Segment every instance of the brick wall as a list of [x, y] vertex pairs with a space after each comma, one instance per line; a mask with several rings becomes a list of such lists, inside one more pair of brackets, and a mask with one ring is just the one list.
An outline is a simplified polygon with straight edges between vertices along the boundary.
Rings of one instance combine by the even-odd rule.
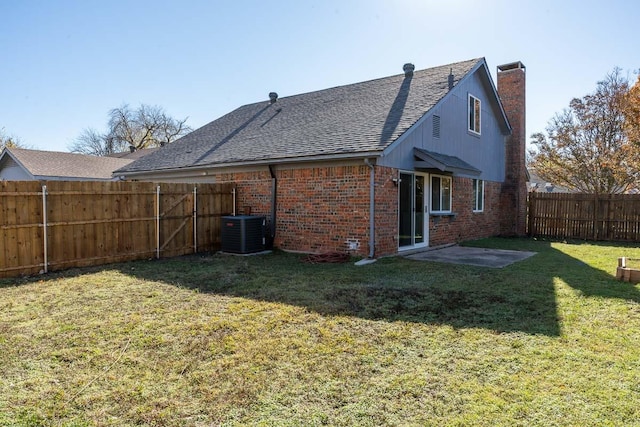
[[505, 157], [506, 163], [505, 171], [506, 175], [501, 198], [501, 235], [524, 235], [526, 231], [526, 212], [527, 200], [525, 154], [526, 146], [526, 128], [525, 71], [524, 66], [519, 62], [498, 67], [497, 78], [497, 90], [504, 109], [512, 129], [512, 135], [507, 139]]
[[[369, 209], [370, 169], [366, 164], [323, 166], [304, 168], [285, 168], [281, 166], [275, 172], [278, 182], [277, 207], [277, 226], [275, 246], [287, 250], [317, 253], [333, 251], [348, 252], [362, 256], [369, 255]], [[454, 177], [452, 207], [455, 216], [429, 217], [429, 245], [434, 246], [500, 234], [500, 204], [501, 184], [485, 181], [485, 203], [483, 212], [473, 212], [473, 191], [471, 179]], [[398, 176], [397, 169], [375, 166], [375, 257], [398, 253], [398, 187], [392, 180]], [[268, 168], [259, 170], [216, 174], [214, 179], [218, 182], [230, 181], [237, 184], [237, 213], [243, 213], [246, 207], [250, 207], [252, 214], [263, 215], [270, 221], [272, 180]]]
[[398, 177], [398, 171], [392, 168], [376, 166], [376, 179], [375, 183], [376, 187], [375, 202], [376, 240], [375, 257], [396, 254], [398, 249], [398, 188], [392, 180]]
[[[364, 256], [369, 254], [369, 209], [370, 169], [366, 164], [327, 166], [303, 168], [285, 168], [281, 166], [275, 170], [278, 183], [275, 246], [288, 250], [317, 253], [332, 251], [349, 252]], [[270, 222], [272, 178], [268, 169], [262, 170], [216, 174], [216, 182], [232, 181], [237, 184], [237, 206], [239, 214], [243, 212], [249, 206], [252, 214], [265, 215]], [[395, 188], [386, 175], [376, 176], [376, 190], [383, 189], [379, 197], [376, 191], [376, 200], [381, 207], [376, 206], [376, 218], [383, 222], [390, 223], [394, 221], [386, 218], [386, 214], [393, 215], [396, 204], [385, 203], [386, 198], [385, 191], [390, 187]], [[395, 227], [391, 230], [377, 230], [376, 234], [383, 250], [388, 250], [390, 235], [396, 232]]]
[[501, 183], [484, 181], [484, 212], [473, 212], [473, 179], [454, 177], [452, 185], [452, 211], [456, 216], [430, 216], [429, 227], [429, 246], [435, 246], [492, 236], [500, 234], [500, 205]]
[[278, 209], [276, 245], [284, 248], [308, 252], [349, 251], [363, 255], [368, 252], [369, 208], [369, 168], [365, 165], [351, 166], [319, 167], [304, 169], [292, 169], [278, 171]]

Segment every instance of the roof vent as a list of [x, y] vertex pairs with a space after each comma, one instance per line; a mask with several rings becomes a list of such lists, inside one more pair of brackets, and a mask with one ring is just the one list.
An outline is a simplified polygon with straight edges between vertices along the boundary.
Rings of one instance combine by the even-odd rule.
[[276, 102], [278, 97], [278, 94], [275, 92], [271, 92], [269, 93], [270, 103], [272, 104]]
[[415, 68], [414, 64], [409, 63], [405, 63], [403, 67], [403, 70], [405, 74], [405, 77], [409, 77], [412, 76], [415, 69]]
[[453, 88], [454, 84], [454, 76], [452, 72], [452, 67], [450, 70], [450, 73], [448, 77], [448, 89], [450, 90]]

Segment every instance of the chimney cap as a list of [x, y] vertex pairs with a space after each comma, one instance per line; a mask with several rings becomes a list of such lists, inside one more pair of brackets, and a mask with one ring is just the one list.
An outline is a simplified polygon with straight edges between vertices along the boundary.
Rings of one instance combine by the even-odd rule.
[[522, 62], [520, 61], [510, 63], [497, 66], [498, 71], [505, 72], [503, 71], [508, 71], [516, 69], [522, 69], [524, 70], [526, 68]]
[[271, 92], [269, 93], [270, 103], [274, 104], [272, 103], [275, 103], [277, 101], [278, 95], [276, 92]]
[[415, 68], [414, 64], [410, 63], [406, 63], [405, 65], [404, 63], [403, 69], [405, 76], [409, 76], [413, 75]]

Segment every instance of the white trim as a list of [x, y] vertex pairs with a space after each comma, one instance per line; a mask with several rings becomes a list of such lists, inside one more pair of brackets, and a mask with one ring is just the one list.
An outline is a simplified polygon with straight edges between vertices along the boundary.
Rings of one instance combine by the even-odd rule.
[[[398, 181], [398, 186], [397, 209], [398, 213], [397, 230], [398, 241], [397, 242], [397, 251], [402, 252], [429, 247], [429, 214], [430, 178], [428, 173], [422, 172], [399, 169], [397, 177]], [[413, 244], [409, 245], [400, 246], [400, 241], [399, 237], [400, 233], [400, 184], [401, 186], [400, 174], [407, 174], [412, 175], [414, 181], [412, 197], [412, 204], [415, 204], [415, 177], [420, 175], [424, 179], [423, 200], [423, 242], [415, 244], [415, 211], [414, 214], [412, 224], [412, 238]]]
[[[485, 189], [484, 180], [476, 178], [473, 178], [472, 181], [473, 201], [474, 199], [473, 212], [475, 213], [479, 213], [484, 212], [485, 198]], [[481, 198], [482, 204], [481, 202], [482, 207], [481, 209], [477, 209], [478, 202], [476, 189], [474, 185], [477, 182], [482, 184], [481, 193]]]
[[[431, 200], [433, 188], [432, 183], [432, 178], [436, 177], [441, 179], [445, 179], [449, 180], [450, 184], [449, 199], [449, 209], [445, 210], [442, 209], [438, 210], [433, 210], [433, 206], [430, 205], [429, 213], [436, 214], [447, 214], [452, 212], [453, 181], [452, 176], [433, 174], [429, 175], [429, 200]], [[442, 193], [440, 189], [440, 203], [442, 206]], [[439, 187], [442, 188], [442, 185]]]
[[[479, 136], [481, 135], [482, 125], [482, 102], [480, 98], [468, 92], [467, 107], [467, 129], [471, 134]], [[477, 125], [478, 131], [475, 130], [475, 125], [472, 130], [471, 118], [472, 114], [471, 113], [471, 99], [473, 99], [474, 113], [475, 113], [476, 100], [478, 104], [478, 109], [479, 111], [477, 115], [478, 121]], [[473, 114], [474, 118], [476, 117], [476, 114]], [[474, 125], [476, 124], [474, 121]]]

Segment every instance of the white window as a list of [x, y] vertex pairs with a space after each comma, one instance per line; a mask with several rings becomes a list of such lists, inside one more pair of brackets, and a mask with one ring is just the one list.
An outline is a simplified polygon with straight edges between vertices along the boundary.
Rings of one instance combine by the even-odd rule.
[[477, 98], [470, 94], [468, 96], [468, 130], [475, 134], [480, 135], [481, 131], [481, 101]]
[[482, 212], [484, 208], [484, 181], [477, 179], [473, 179], [473, 212]]
[[431, 212], [436, 213], [446, 213], [451, 212], [452, 182], [451, 177], [441, 176], [437, 176], [431, 175]]

